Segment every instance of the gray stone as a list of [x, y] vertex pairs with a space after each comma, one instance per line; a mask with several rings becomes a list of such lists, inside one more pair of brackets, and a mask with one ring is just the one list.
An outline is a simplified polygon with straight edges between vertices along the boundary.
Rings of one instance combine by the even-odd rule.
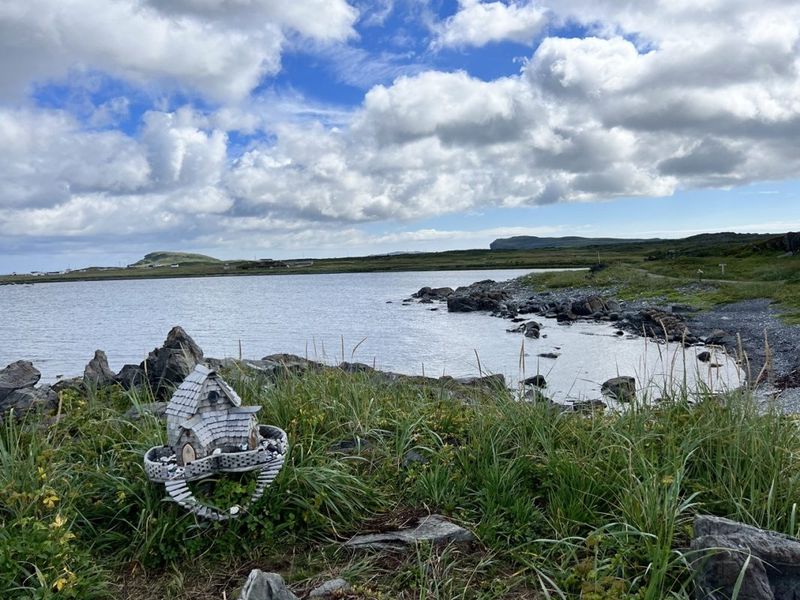
[[345, 580], [341, 578], [337, 578], [326, 582], [315, 588], [309, 593], [308, 598], [325, 598], [335, 596], [333, 595], [340, 596], [348, 592], [352, 589], [349, 583]]
[[608, 380], [602, 384], [601, 389], [602, 393], [620, 402], [629, 402], [635, 397], [636, 385], [635, 377], [625, 376], [620, 376]]
[[727, 600], [732, 597], [733, 589], [747, 561], [747, 566], [738, 596], [738, 600], [797, 600], [800, 595], [800, 540], [774, 532], [768, 531], [719, 517], [702, 515], [695, 518], [694, 527], [694, 537], [691, 543], [692, 550], [699, 554], [693, 565], [696, 576], [696, 598], [707, 600]]
[[127, 364], [122, 367], [119, 373], [115, 376], [115, 380], [126, 390], [131, 389], [140, 385], [145, 381], [145, 374], [141, 367], [137, 365]]
[[523, 382], [524, 385], [529, 385], [534, 387], [543, 388], [547, 386], [546, 379], [544, 375], [538, 374], [537, 375], [524, 379]]
[[604, 411], [608, 406], [602, 401], [598, 399], [593, 399], [591, 400], [586, 400], [574, 402], [572, 405], [573, 410], [577, 412], [591, 414], [597, 411]]
[[83, 390], [84, 386], [82, 377], [73, 377], [75, 378], [62, 379], [58, 381], [51, 386], [52, 388], [57, 394], [69, 389], [78, 391]]
[[281, 576], [275, 573], [266, 573], [258, 569], [253, 569], [249, 575], [243, 587], [239, 596], [239, 600], [299, 600], [296, 595], [289, 590]]
[[203, 362], [203, 351], [185, 331], [179, 326], [175, 326], [170, 330], [162, 347], [153, 350], [148, 357], [140, 366], [145, 373], [152, 390], [158, 396], [163, 396], [171, 392], [172, 388], [177, 387], [194, 369], [197, 364]]
[[89, 386], [102, 387], [116, 383], [116, 377], [109, 367], [107, 357], [104, 351], [97, 349], [94, 356], [85, 367], [83, 378], [84, 382]]
[[439, 515], [433, 515], [422, 518], [416, 527], [389, 532], [374, 534], [358, 535], [346, 542], [345, 546], [354, 549], [383, 550], [404, 550], [418, 542], [429, 542], [435, 545], [442, 545], [450, 543], [468, 543], [474, 541], [475, 537], [473, 533], [451, 522]]
[[17, 389], [13, 391], [0, 401], [0, 415], [13, 409], [15, 415], [22, 417], [29, 411], [40, 407], [46, 410], [50, 410], [55, 409], [58, 405], [58, 394], [49, 386], [45, 385], [37, 388], [29, 387]]
[[412, 449], [405, 453], [402, 463], [403, 468], [407, 468], [414, 464], [425, 464], [429, 462], [429, 460], [417, 451]]
[[542, 353], [538, 354], [538, 357], [542, 358], [551, 359], [557, 359], [560, 355], [560, 353], [550, 352], [544, 352], [546, 353]]
[[20, 360], [10, 364], [0, 371], [0, 403], [13, 392], [18, 389], [34, 387], [39, 380], [41, 376], [40, 372], [28, 361]]
[[711, 359], [711, 353], [707, 351], [704, 351], [697, 354], [697, 359], [698, 361], [708, 363]]

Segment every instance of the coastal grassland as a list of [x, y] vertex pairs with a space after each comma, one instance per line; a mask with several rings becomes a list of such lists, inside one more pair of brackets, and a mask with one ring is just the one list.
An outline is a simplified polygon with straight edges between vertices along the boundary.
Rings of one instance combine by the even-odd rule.
[[[259, 421], [284, 427], [292, 444], [287, 464], [267, 494], [241, 518], [225, 523], [202, 522], [164, 499], [164, 488], [147, 482], [141, 464], [143, 452], [165, 439], [164, 423], [151, 415], [132, 421], [124, 411], [151, 400], [147, 393], [108, 389], [86, 393], [62, 392], [62, 417], [51, 425], [32, 415], [20, 424], [8, 419], [0, 430], [0, 598], [67, 598], [232, 598], [251, 567], [280, 571], [297, 591], [307, 590], [322, 579], [342, 575], [355, 585], [354, 598], [449, 599], [549, 598], [618, 599], [688, 598], [691, 590], [689, 542], [692, 516], [698, 512], [722, 515], [794, 535], [800, 534], [796, 503], [800, 493], [800, 434], [795, 419], [770, 411], [758, 411], [746, 390], [690, 404], [681, 394], [656, 405], [640, 404], [620, 413], [587, 415], [560, 412], [540, 403], [519, 402], [506, 390], [483, 390], [380, 379], [331, 369], [270, 380], [248, 372], [227, 374], [245, 402], [263, 406]], [[405, 555], [350, 554], [340, 544], [353, 534], [400, 525], [429, 510], [443, 513], [474, 531], [480, 540], [475, 549], [418, 547]], [[210, 500], [227, 506], [245, 496], [249, 482], [246, 476], [199, 490]], [[336, 451], [336, 443], [355, 440], [360, 449]]]

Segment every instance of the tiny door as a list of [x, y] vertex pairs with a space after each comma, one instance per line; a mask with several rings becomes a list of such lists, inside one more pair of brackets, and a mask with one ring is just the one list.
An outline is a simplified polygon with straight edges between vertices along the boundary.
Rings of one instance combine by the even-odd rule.
[[249, 447], [251, 450], [257, 448], [258, 444], [258, 431], [256, 427], [253, 427], [250, 432], [249, 437]]
[[196, 454], [194, 448], [187, 442], [183, 447], [182, 452], [182, 456], [183, 464], [185, 465], [195, 460]]

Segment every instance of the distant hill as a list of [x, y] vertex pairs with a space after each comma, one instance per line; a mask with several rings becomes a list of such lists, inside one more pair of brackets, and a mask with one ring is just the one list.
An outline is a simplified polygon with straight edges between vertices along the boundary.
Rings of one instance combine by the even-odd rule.
[[189, 264], [216, 263], [220, 263], [220, 260], [206, 255], [190, 253], [177, 252], [157, 251], [145, 255], [144, 258], [128, 266], [130, 268], [169, 266], [173, 264], [179, 264], [184, 265]]
[[531, 236], [512, 236], [514, 237], [496, 239], [490, 245], [490, 250], [527, 250], [549, 248], [573, 248], [604, 245], [615, 245], [629, 243], [637, 243], [655, 241], [660, 241], [656, 238], [648, 239], [604, 238], [587, 238], [576, 236], [555, 237], [551, 238]]

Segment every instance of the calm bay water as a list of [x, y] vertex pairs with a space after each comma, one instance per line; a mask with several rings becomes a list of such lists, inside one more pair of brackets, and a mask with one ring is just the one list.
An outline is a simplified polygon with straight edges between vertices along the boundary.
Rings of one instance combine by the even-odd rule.
[[[616, 375], [631, 375], [655, 385], [682, 383], [685, 374], [691, 387], [697, 379], [714, 388], [739, 385], [739, 372], [733, 363], [721, 356], [714, 359], [723, 366], [714, 369], [695, 361], [697, 351], [615, 336], [613, 328], [604, 324], [582, 323], [566, 327], [544, 318], [543, 339], [531, 340], [505, 332], [510, 322], [478, 313], [447, 313], [445, 305], [402, 305], [400, 301], [424, 285], [457, 287], [483, 279], [506, 280], [533, 271], [501, 270], [198, 278], [58, 283], [0, 286], [0, 366], [19, 359], [31, 360], [50, 383], [60, 376], [78, 376], [97, 348], [105, 350], [114, 371], [126, 363], [140, 363], [149, 350], [161, 345], [170, 327], [181, 324], [210, 357], [238, 357], [240, 344], [245, 358], [258, 358], [271, 353], [288, 352], [331, 363], [344, 359], [374, 364], [377, 368], [411, 374], [467, 376], [479, 374], [478, 356], [482, 372], [502, 373], [515, 382], [523, 373], [520, 357], [524, 356], [524, 375], [545, 374], [556, 399], [597, 398], [601, 382]], [[557, 360], [536, 357], [545, 351], [561, 354]]]

